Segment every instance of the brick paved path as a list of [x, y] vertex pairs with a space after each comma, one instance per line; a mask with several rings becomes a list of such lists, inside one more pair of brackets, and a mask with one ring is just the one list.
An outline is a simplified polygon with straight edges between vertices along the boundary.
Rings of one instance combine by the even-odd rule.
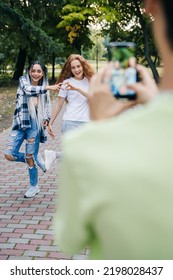
[[[61, 252], [59, 247], [54, 243], [54, 234], [52, 224], [52, 219], [54, 214], [56, 201], [56, 193], [59, 183], [59, 175], [61, 171], [61, 167], [59, 162], [54, 166], [52, 166], [48, 172], [44, 173], [39, 169], [39, 184], [41, 191], [35, 198], [29, 199], [24, 199], [24, 194], [29, 181], [26, 164], [10, 162], [6, 160], [3, 155], [4, 147], [7, 137], [11, 129], [9, 128], [0, 134], [0, 217], [0, 260], [29, 260], [50, 259], [54, 260], [61, 259], [86, 259], [86, 249], [78, 255], [68, 256]], [[57, 136], [55, 140], [51, 140], [49, 136], [46, 144], [42, 144], [40, 148], [41, 153], [44, 157], [44, 149], [52, 149], [57, 151], [61, 150], [61, 134], [60, 130], [61, 124], [61, 118], [62, 112], [55, 122], [54, 127]], [[52, 105], [54, 106], [55, 100]]]

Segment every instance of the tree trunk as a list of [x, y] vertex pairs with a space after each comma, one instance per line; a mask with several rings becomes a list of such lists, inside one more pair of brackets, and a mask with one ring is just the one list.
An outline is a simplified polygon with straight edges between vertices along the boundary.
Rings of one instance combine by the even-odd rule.
[[55, 55], [53, 52], [52, 57], [52, 81], [55, 81]]
[[78, 54], [82, 55], [81, 54], [82, 52], [81, 51], [81, 43], [79, 43], [78, 39], [75, 39], [73, 43], [75, 48], [77, 49]]
[[145, 56], [147, 60], [148, 64], [150, 67], [153, 74], [154, 80], [155, 78], [156, 83], [158, 83], [160, 79], [157, 69], [154, 62], [152, 60], [149, 52], [148, 39], [148, 32], [146, 26], [144, 29], [144, 33], [145, 49]]
[[155, 78], [156, 83], [158, 83], [160, 78], [156, 67], [154, 63], [151, 58], [149, 46], [148, 30], [147, 25], [144, 19], [143, 20], [143, 15], [141, 13], [140, 6], [139, 8], [138, 0], [134, 0], [134, 2], [137, 12], [138, 16], [142, 31], [143, 31], [144, 37], [144, 48], [145, 56], [149, 66], [150, 67], [153, 74], [154, 80]]
[[22, 49], [20, 46], [20, 48], [16, 64], [14, 73], [13, 78], [13, 80], [17, 80], [23, 75], [23, 71], [24, 69], [26, 59], [27, 51], [26, 49]]

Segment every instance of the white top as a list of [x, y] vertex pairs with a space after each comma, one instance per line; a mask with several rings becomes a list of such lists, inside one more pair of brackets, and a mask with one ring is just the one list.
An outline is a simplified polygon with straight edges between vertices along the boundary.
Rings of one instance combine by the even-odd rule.
[[[70, 90], [60, 89], [58, 96], [65, 98], [67, 98], [68, 103], [66, 105], [65, 111], [63, 116], [63, 120], [77, 121], [88, 122], [89, 120], [89, 110], [87, 98], [75, 90]], [[89, 80], [85, 77], [81, 80], [74, 79], [72, 76], [71, 78], [64, 80], [63, 84], [64, 83], [68, 82], [75, 87], [82, 89], [84, 92], [88, 92], [89, 88]]]

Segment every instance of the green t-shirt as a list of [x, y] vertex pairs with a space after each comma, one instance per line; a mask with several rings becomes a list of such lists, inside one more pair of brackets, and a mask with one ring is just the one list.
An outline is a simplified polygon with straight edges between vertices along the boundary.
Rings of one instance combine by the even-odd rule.
[[90, 248], [90, 259], [169, 259], [173, 260], [173, 138], [173, 93], [164, 92], [153, 101], [146, 105], [140, 110], [133, 110], [114, 118], [89, 124], [77, 131], [69, 132], [64, 138], [63, 147], [64, 151], [63, 174], [63, 182], [60, 189], [56, 215], [54, 221], [58, 245], [66, 252], [75, 253], [85, 248]]

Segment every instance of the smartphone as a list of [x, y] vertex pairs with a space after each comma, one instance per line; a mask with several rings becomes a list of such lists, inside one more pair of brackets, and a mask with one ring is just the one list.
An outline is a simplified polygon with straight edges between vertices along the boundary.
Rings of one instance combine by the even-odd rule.
[[128, 85], [135, 83], [138, 79], [138, 74], [136, 68], [136, 50], [135, 43], [131, 42], [110, 42], [108, 46], [107, 45], [108, 55], [108, 60], [114, 62], [114, 67], [112, 72], [111, 81], [111, 89], [112, 93], [115, 97], [116, 98], [120, 98], [132, 100], [136, 99], [136, 92], [128, 88]]

